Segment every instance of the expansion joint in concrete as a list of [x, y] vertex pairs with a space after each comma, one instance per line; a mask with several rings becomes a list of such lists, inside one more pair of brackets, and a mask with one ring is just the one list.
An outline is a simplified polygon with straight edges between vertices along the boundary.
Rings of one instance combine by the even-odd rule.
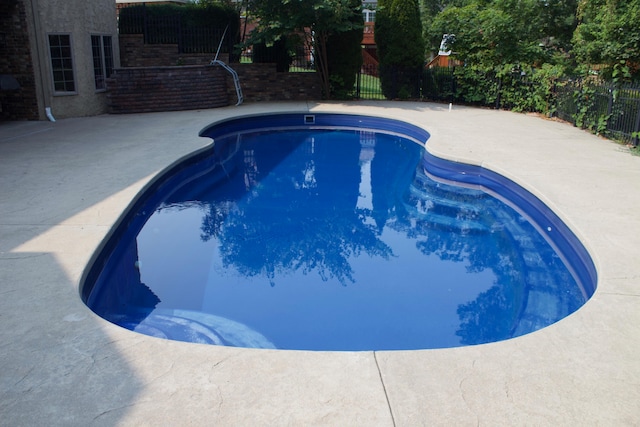
[[389, 399], [383, 376], [378, 362], [377, 356], [377, 352], [374, 351], [373, 354], [380, 380], [385, 396], [390, 415], [392, 421], [392, 425], [395, 427], [396, 425], [394, 416], [392, 408]]

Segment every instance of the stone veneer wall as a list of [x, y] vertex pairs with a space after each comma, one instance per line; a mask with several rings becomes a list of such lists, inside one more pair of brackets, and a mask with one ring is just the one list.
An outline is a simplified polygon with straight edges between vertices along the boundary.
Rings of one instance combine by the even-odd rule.
[[182, 66], [131, 68], [124, 68], [116, 69], [114, 74], [107, 81], [108, 92], [107, 101], [110, 113], [132, 113], [215, 108], [229, 105], [229, 101], [226, 74], [222, 67], [208, 66]]
[[0, 120], [37, 120], [39, 117], [35, 78], [29, 40], [26, 11], [23, 2], [12, 0], [1, 0], [0, 5], [0, 58], [0, 74], [12, 75], [20, 85], [20, 89], [9, 91], [0, 91]]

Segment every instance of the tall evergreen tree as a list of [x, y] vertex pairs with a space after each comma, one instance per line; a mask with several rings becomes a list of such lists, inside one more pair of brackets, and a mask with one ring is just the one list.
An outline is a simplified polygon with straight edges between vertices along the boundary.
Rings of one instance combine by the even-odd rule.
[[419, 9], [418, 0], [385, 0], [378, 3], [375, 28], [375, 37], [380, 65], [380, 75], [383, 94], [388, 98], [398, 98], [419, 97], [421, 70], [424, 60], [424, 44]]
[[359, 12], [353, 14], [350, 20], [353, 24], [353, 28], [347, 31], [336, 32], [330, 35], [327, 41], [327, 58], [329, 77], [331, 92], [333, 97], [343, 99], [349, 97], [354, 88], [356, 78], [361, 66], [363, 62], [361, 45], [363, 36], [362, 30], [364, 23], [363, 17], [360, 11], [361, 7], [361, 0], [350, 0], [350, 5], [353, 10]]

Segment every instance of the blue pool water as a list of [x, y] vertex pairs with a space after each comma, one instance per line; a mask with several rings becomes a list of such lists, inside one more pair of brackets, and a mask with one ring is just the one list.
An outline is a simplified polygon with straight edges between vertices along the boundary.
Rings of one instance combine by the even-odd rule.
[[96, 255], [83, 280], [82, 297], [91, 309], [107, 320], [140, 333], [175, 340], [244, 347], [321, 350], [382, 350], [444, 348], [500, 341], [541, 329], [576, 311], [594, 292], [596, 279], [594, 266], [580, 242], [543, 203], [509, 180], [476, 166], [461, 165], [433, 157], [423, 148], [429, 133], [403, 122], [366, 116], [282, 114], [231, 119], [205, 128], [200, 135], [212, 138], [215, 144], [176, 163], [158, 178], [133, 202]]

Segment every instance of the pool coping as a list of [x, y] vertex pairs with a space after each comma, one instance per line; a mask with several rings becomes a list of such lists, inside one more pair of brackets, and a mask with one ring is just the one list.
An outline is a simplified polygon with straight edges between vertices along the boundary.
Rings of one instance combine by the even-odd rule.
[[[51, 122], [0, 124], [0, 176], [5, 184], [0, 191], [0, 281], [2, 325], [0, 412], [7, 425], [27, 424], [72, 425], [264, 424], [275, 425], [321, 425], [518, 424], [553, 425], [573, 423], [631, 425], [640, 421], [640, 363], [639, 265], [632, 260], [640, 244], [640, 198], [632, 185], [640, 179], [640, 157], [630, 155], [623, 147], [562, 123], [529, 115], [438, 104], [403, 102], [355, 102], [351, 103], [268, 103], [199, 111], [67, 119]], [[171, 342], [134, 334], [96, 317], [80, 302], [78, 285], [84, 269], [95, 250], [132, 198], [155, 174], [183, 156], [208, 144], [196, 134], [202, 127], [221, 118], [275, 111], [331, 112], [376, 115], [403, 120], [430, 132], [429, 152], [440, 157], [486, 167], [516, 182], [550, 206], [581, 240], [597, 265], [599, 287], [587, 304], [568, 318], [537, 332], [503, 342], [477, 346], [435, 350], [337, 353], [241, 349]]]

